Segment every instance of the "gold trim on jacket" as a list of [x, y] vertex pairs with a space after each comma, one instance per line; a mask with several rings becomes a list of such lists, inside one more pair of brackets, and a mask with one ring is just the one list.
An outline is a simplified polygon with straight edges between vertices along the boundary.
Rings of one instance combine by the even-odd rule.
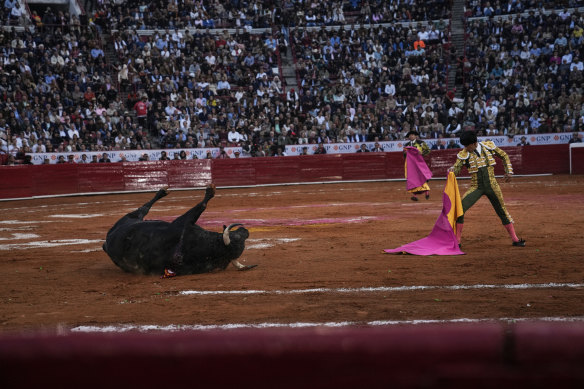
[[496, 146], [494, 142], [490, 141], [483, 142], [479, 142], [481, 146], [481, 151], [480, 156], [473, 152], [469, 152], [465, 149], [461, 150], [457, 155], [457, 159], [453, 167], [455, 175], [458, 175], [463, 166], [466, 166], [469, 174], [477, 173], [480, 168], [485, 167], [490, 167], [496, 165], [495, 155], [502, 159], [504, 163], [505, 172], [509, 174], [513, 174], [513, 169], [509, 157], [506, 152]]

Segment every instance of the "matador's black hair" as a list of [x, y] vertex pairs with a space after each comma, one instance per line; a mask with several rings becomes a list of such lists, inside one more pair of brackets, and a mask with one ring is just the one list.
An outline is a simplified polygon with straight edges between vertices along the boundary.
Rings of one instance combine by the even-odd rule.
[[460, 143], [465, 146], [475, 143], [478, 141], [477, 136], [475, 131], [471, 131], [469, 130], [461, 133], [460, 138]]

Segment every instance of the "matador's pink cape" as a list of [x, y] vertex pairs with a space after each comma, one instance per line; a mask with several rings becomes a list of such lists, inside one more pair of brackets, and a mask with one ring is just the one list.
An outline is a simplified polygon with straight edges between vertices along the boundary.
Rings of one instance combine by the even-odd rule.
[[456, 219], [463, 215], [463, 211], [460, 194], [454, 173], [450, 172], [446, 184], [443, 195], [443, 206], [442, 211], [435, 224], [430, 234], [425, 238], [410, 243], [395, 249], [386, 249], [385, 252], [390, 253], [407, 253], [417, 255], [460, 255], [465, 253], [460, 250], [455, 234], [456, 224]]
[[416, 147], [406, 147], [406, 167], [407, 171], [406, 184], [406, 189], [409, 190], [420, 187], [433, 176], [422, 155]]

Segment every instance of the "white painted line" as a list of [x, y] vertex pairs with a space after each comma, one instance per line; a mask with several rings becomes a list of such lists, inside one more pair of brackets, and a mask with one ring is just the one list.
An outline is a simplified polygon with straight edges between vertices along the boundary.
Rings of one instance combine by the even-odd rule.
[[8, 232], [14, 231], [29, 230], [37, 228], [35, 227], [37, 226], [32, 226], [28, 225], [30, 226], [14, 227], [0, 228], [0, 232], [1, 232], [10, 231]]
[[316, 293], [356, 293], [371, 292], [375, 293], [382, 292], [395, 292], [408, 291], [431, 290], [461, 290], [484, 289], [539, 289], [562, 288], [580, 288], [584, 287], [584, 283], [548, 283], [544, 284], [487, 284], [465, 285], [455, 285], [447, 286], [442, 285], [428, 286], [422, 285], [389, 287], [372, 287], [350, 288], [323, 288], [303, 289], [281, 290], [220, 290], [216, 291], [194, 290], [189, 290], [178, 292], [182, 295], [223, 295], [227, 294], [238, 295], [265, 294], [293, 294]]
[[10, 220], [3, 220], [5, 221], [0, 220], [0, 224], [33, 224], [42, 223], [39, 221], [28, 221]]
[[256, 244], [253, 244], [248, 246], [247, 245], [245, 249], [247, 250], [258, 249], [264, 249], [269, 248], [274, 246], [273, 244], [265, 243], [260, 243]]
[[51, 215], [48, 217], [59, 218], [69, 218], [73, 219], [88, 218], [100, 217], [104, 215], [102, 214], [54, 214], [56, 215]]
[[97, 247], [99, 248], [87, 249], [75, 251], [71, 251], [71, 252], [76, 253], [82, 253], [97, 252], [101, 252], [103, 249], [101, 247]]
[[122, 332], [135, 331], [143, 332], [154, 331], [168, 332], [189, 331], [227, 330], [240, 329], [295, 328], [332, 327], [372, 326], [373, 327], [403, 325], [438, 324], [471, 323], [500, 322], [512, 323], [521, 322], [584, 322], [584, 317], [537, 317], [535, 318], [460, 318], [442, 320], [426, 319], [404, 320], [373, 321], [367, 322], [325, 322], [321, 323], [309, 322], [283, 323], [238, 323], [219, 325], [168, 325], [164, 326], [156, 325], [116, 325], [94, 326], [78, 326], [70, 329], [71, 332], [100, 332], [105, 333], [113, 332], [118, 333]]
[[39, 235], [32, 233], [12, 233], [12, 237], [6, 237], [8, 238], [0, 237], [0, 241], [5, 240], [16, 240], [39, 238]]
[[85, 244], [89, 244], [100, 243], [104, 241], [100, 239], [98, 240], [78, 239], [67, 239], [63, 240], [38, 241], [18, 244], [6, 244], [0, 245], [0, 250], [18, 250], [38, 248], [43, 248], [63, 246], [68, 245]]
[[284, 243], [288, 243], [300, 240], [300, 238], [278, 238], [274, 239], [247, 239], [246, 243], [253, 243], [246, 246], [245, 250], [256, 249], [263, 249], [267, 248], [272, 247], [276, 244]]

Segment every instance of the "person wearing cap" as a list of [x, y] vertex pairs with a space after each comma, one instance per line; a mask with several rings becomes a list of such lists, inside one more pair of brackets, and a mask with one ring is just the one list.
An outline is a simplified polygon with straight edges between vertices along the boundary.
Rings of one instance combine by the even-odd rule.
[[295, 102], [299, 100], [299, 98], [298, 94], [293, 87], [287, 93], [286, 99], [289, 105], [294, 105]]
[[[419, 139], [419, 132], [412, 130], [407, 133], [406, 137], [409, 141], [404, 144], [404, 160], [406, 157], [406, 147], [414, 147], [423, 155], [421, 156], [426, 156], [430, 153], [430, 149], [427, 144], [423, 141]], [[414, 188], [407, 191], [412, 194], [411, 199], [413, 201], [418, 201], [417, 195], [424, 193], [427, 200], [429, 199], [430, 195], [430, 187], [426, 181], [422, 186]], [[405, 168], [405, 176], [407, 180], [407, 161], [406, 159]]]
[[527, 138], [524, 136], [523, 135], [520, 139], [520, 142], [516, 145], [519, 146], [526, 146], [531, 145], [529, 144], [531, 143], [527, 142]]
[[[509, 182], [513, 174], [513, 169], [508, 155], [491, 141], [479, 142], [475, 131], [463, 131], [460, 137], [460, 143], [465, 147], [457, 155], [457, 161], [448, 170], [458, 176], [464, 166], [471, 176], [471, 185], [462, 198], [463, 210], [465, 214], [483, 195], [487, 196], [492, 205], [512, 240], [512, 246], [525, 247], [525, 240], [518, 238], [515, 232], [513, 221], [506, 208], [502, 193], [495, 177], [494, 169], [495, 161], [494, 156], [498, 157], [504, 162], [505, 176], [505, 182]], [[464, 223], [464, 214], [456, 220], [456, 236], [460, 246], [462, 230]]]

